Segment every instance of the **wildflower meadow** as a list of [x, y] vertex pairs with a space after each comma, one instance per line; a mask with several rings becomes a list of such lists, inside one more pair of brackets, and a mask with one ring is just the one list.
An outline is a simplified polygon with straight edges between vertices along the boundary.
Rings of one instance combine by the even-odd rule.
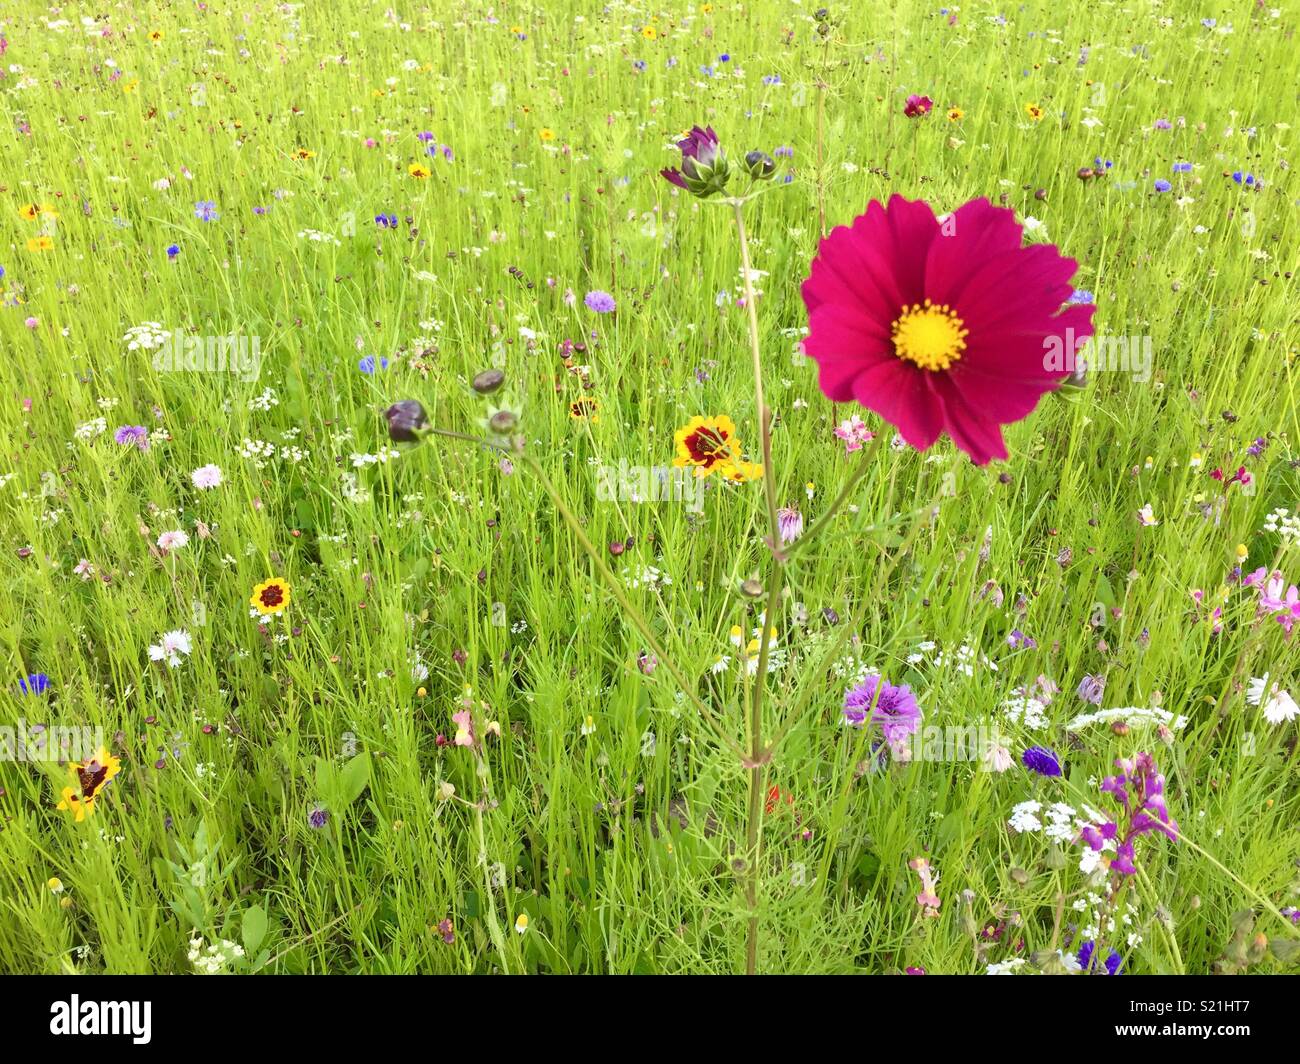
[[657, 974], [1132, 975], [1283, 974], [1300, 966], [1300, 638], [1300, 425], [1297, 421], [1296, 7], [1252, 2], [938, 3], [267, 3], [254, 0], [54, 6], [11, 0], [0, 7], [0, 590], [0, 972], [14, 974]]

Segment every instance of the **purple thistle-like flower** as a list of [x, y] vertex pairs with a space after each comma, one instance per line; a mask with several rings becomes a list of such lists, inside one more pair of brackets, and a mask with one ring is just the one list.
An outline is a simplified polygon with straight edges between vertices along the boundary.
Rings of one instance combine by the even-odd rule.
[[121, 426], [114, 432], [114, 441], [120, 445], [133, 445], [142, 451], [148, 450], [149, 444], [149, 432], [144, 426]]
[[1085, 675], [1077, 689], [1077, 696], [1084, 701], [1096, 705], [1100, 705], [1104, 694], [1105, 680], [1102, 676]]
[[613, 296], [602, 290], [593, 290], [584, 296], [584, 304], [591, 310], [597, 313], [612, 313], [616, 307], [616, 303]]
[[1062, 775], [1062, 769], [1057, 755], [1047, 747], [1035, 746], [1026, 749], [1023, 753], [1021, 759], [1025, 767], [1038, 774], [1047, 777], [1058, 777]]
[[328, 811], [321, 804], [317, 804], [312, 807], [308, 814], [308, 822], [310, 827], [317, 830], [323, 829], [328, 822], [329, 816]]
[[902, 742], [918, 728], [923, 715], [909, 686], [894, 686], [877, 676], [868, 676], [862, 683], [852, 688], [846, 693], [843, 710], [844, 719], [855, 728], [866, 724], [870, 713], [870, 721], [880, 725], [886, 739], [891, 745]]
[[802, 515], [798, 510], [791, 507], [784, 507], [778, 510], [778, 533], [782, 545], [786, 545], [792, 542], [802, 534], [804, 527], [804, 520]]

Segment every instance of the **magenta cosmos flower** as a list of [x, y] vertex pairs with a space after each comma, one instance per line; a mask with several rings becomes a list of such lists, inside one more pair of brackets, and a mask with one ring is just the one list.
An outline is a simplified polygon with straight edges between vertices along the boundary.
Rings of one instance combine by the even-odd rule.
[[1022, 231], [1010, 209], [997, 208], [982, 198], [966, 203], [940, 223], [927, 203], [893, 196], [886, 207], [876, 200], [849, 226], [836, 227], [821, 243], [802, 290], [811, 328], [803, 349], [818, 363], [820, 389], [834, 402], [856, 401], [896, 426], [904, 441], [921, 451], [929, 448], [944, 431], [977, 464], [1008, 457], [1000, 426], [1027, 417], [1043, 395], [1069, 377], [1075, 354], [1092, 332], [1093, 305], [1068, 305], [1077, 264], [1046, 243], [1022, 247]]
[[929, 114], [933, 106], [933, 100], [927, 96], [917, 94], [913, 94], [908, 96], [905, 102], [904, 113], [906, 117], [922, 117]]

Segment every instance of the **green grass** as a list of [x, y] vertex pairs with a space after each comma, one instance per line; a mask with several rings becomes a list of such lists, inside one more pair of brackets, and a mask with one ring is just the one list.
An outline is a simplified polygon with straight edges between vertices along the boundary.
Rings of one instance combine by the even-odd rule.
[[[948, 209], [981, 195], [1039, 219], [1096, 297], [1099, 332], [1152, 338], [1152, 379], [1102, 372], [1006, 431], [1010, 461], [976, 468], [945, 439], [925, 455], [884, 445], [829, 531], [788, 566], [777, 626], [787, 661], [766, 679], [765, 735], [785, 734], [762, 783], [788, 794], [763, 821], [757, 905], [760, 971], [973, 973], [1013, 957], [1076, 949], [1103, 892], [1077, 869], [1081, 847], [1010, 829], [1011, 808], [1027, 799], [1111, 808], [1096, 786], [1118, 757], [1154, 753], [1186, 842], [1144, 836], [1119, 906], [1132, 921], [1103, 936], [1131, 972], [1212, 971], [1246, 908], [1276, 945], [1249, 970], [1282, 972], [1292, 931], [1276, 911], [1300, 903], [1296, 724], [1270, 725], [1244, 697], [1250, 676], [1295, 684], [1296, 648], [1233, 582], [1217, 635], [1207, 618], [1244, 544], [1243, 570], [1278, 565], [1296, 580], [1296, 555], [1264, 519], [1296, 504], [1294, 110], [1274, 87], [1295, 81], [1294, 16], [1243, 5], [963, 5], [955, 28], [930, 5], [834, 5], [832, 32], [819, 38], [810, 3], [682, 7], [513, 5], [493, 24], [477, 4], [406, 9], [399, 29], [382, 5], [139, 5], [86, 27], [21, 0], [4, 13], [0, 408], [2, 722], [99, 727], [123, 768], [84, 823], [57, 809], [66, 765], [0, 761], [0, 971], [192, 972], [191, 940], [247, 942], [233, 969], [278, 972], [733, 972], [746, 968], [749, 773], [660, 666], [638, 669], [646, 643], [523, 458], [440, 437], [354, 471], [350, 457], [390, 447], [380, 410], [417, 397], [440, 429], [478, 437], [488, 408], [467, 382], [498, 365], [533, 458], [617, 575], [653, 566], [672, 582], [626, 593], [732, 742], [747, 745], [747, 679], [710, 666], [760, 623], [742, 580], [772, 587], [762, 483], [708, 487], [702, 508], [600, 497], [598, 466], [669, 466], [675, 430], [696, 415], [729, 414], [755, 460], [759, 436], [735, 226], [729, 211], [676, 192], [656, 171], [679, 160], [671, 142], [695, 122], [713, 126], [731, 156], [790, 145], [792, 178], [747, 206], [777, 494], [814, 522], [856, 469], [832, 428], [856, 410], [829, 404], [795, 345], [807, 319], [798, 291], [821, 234], [895, 192]], [[867, 667], [916, 690], [928, 725], [1002, 727], [1014, 755], [1038, 742], [1064, 755], [1066, 779], [934, 759], [858, 774], [870, 739], [840, 723], [845, 671]], [[161, 371], [122, 337], [145, 321], [179, 334], [257, 336], [260, 373]], [[1164, 743], [1150, 728], [1067, 730], [1085, 674], [1106, 676], [1104, 708], [1160, 706], [1189, 720]], [[1061, 687], [1039, 731], [1009, 724], [999, 704], [1042, 674]], [[260, 628], [248, 596], [271, 575], [290, 582], [290, 608]], [[469, 687], [482, 752], [439, 743]], [[910, 860], [925, 853], [939, 876], [940, 916], [922, 916]], [[971, 673], [911, 656], [923, 640], [988, 656]], [[173, 670], [147, 650], [174, 629], [189, 631], [194, 651]], [[112, 441], [119, 424], [162, 433], [145, 452]], [[563, 340], [581, 343], [590, 389], [560, 361]], [[225, 473], [218, 489], [196, 491], [189, 473], [212, 462]], [[617, 313], [593, 315], [581, 301], [592, 288], [614, 294]], [[902, 117], [911, 92], [935, 99], [927, 119]], [[245, 439], [276, 445], [265, 464], [239, 456]], [[164, 557], [152, 544], [175, 528], [191, 542]], [[1207, 476], [1247, 465], [1249, 490]], [[1115, 163], [1104, 179], [1077, 178], [1098, 155]], [[600, 402], [595, 422], [569, 416], [581, 396]], [[17, 679], [42, 671], [47, 693], [23, 695]], [[1033, 651], [1007, 647], [1013, 627], [1037, 640]], [[391, 360], [372, 376], [357, 369], [365, 354]], [[107, 431], [85, 440], [75, 430], [100, 416]], [[428, 158], [420, 131], [455, 154]]]

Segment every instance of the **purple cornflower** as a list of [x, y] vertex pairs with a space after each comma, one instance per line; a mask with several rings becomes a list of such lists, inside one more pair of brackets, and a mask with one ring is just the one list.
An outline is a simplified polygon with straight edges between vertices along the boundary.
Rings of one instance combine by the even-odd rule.
[[791, 543], [802, 534], [804, 526], [804, 520], [802, 515], [798, 510], [791, 507], [784, 507], [778, 510], [778, 531], [782, 546]]
[[1248, 455], [1255, 457], [1263, 453], [1268, 444], [1267, 439], [1262, 437], [1256, 439], [1247, 450]]
[[1038, 774], [1047, 777], [1058, 777], [1062, 775], [1062, 769], [1057, 755], [1050, 749], [1040, 746], [1035, 746], [1026, 749], [1023, 753], [1021, 759], [1025, 767]]
[[1167, 131], [1172, 129], [1172, 123], [1167, 119], [1162, 118], [1155, 121], [1154, 125], [1154, 129], [1162, 131]]
[[1231, 175], [1234, 182], [1248, 186], [1253, 186], [1256, 180], [1254, 175], [1240, 171], [1236, 171]]
[[615, 310], [616, 304], [612, 295], [602, 290], [594, 290], [587, 293], [584, 299], [584, 303], [587, 308], [597, 313], [610, 313]]
[[194, 209], [195, 217], [202, 221], [206, 222], [213, 221], [219, 218], [219, 212], [214, 201], [207, 200], [196, 202]]
[[1154, 183], [1154, 190], [1158, 193], [1162, 193], [1170, 191], [1172, 187], [1171, 183], [1167, 180], [1162, 178], [1163, 179], [1156, 179]]
[[431, 132], [426, 131], [417, 133], [417, 140], [423, 143], [428, 143], [435, 140], [435, 135]]
[[[1084, 942], [1078, 952], [1077, 959], [1080, 966], [1083, 971], [1090, 974], [1094, 969], [1095, 942], [1089, 940]], [[1118, 975], [1122, 960], [1118, 952], [1112, 949], [1107, 956], [1104, 967], [1107, 975]]]
[[1100, 705], [1103, 697], [1105, 681], [1103, 676], [1085, 675], [1078, 687], [1076, 693], [1081, 700], [1096, 705]]
[[377, 369], [387, 369], [390, 361], [385, 357], [380, 357], [377, 361], [375, 356], [368, 355], [359, 360], [358, 365], [359, 369], [364, 373], [368, 375], [374, 375]]
[[374, 221], [379, 228], [390, 229], [396, 229], [398, 225], [398, 220], [396, 215], [391, 213], [382, 213], [375, 216]]
[[328, 822], [329, 816], [327, 809], [318, 802], [311, 809], [308, 814], [308, 823], [311, 828], [318, 830], [323, 829]]
[[1094, 294], [1088, 290], [1077, 289], [1072, 292], [1068, 302], [1072, 304], [1081, 304], [1086, 305], [1094, 303], [1095, 299]]
[[141, 451], [146, 451], [149, 446], [149, 432], [144, 426], [121, 426], [114, 432], [114, 441], [120, 445], [134, 445]]
[[907, 685], [893, 686], [878, 676], [868, 676], [862, 683], [852, 688], [846, 693], [843, 709], [844, 719], [854, 727], [864, 726], [870, 713], [870, 721], [880, 725], [886, 741], [893, 745], [902, 743], [919, 728], [922, 714], [911, 688]]
[[1174, 173], [1185, 173], [1192, 172], [1193, 168], [1193, 164], [1189, 162], [1175, 162], [1172, 168]]
[[1091, 825], [1081, 830], [1080, 837], [1094, 852], [1100, 852], [1109, 841], [1118, 839], [1115, 856], [1108, 865], [1111, 871], [1124, 875], [1136, 874], [1134, 842], [1138, 836], [1157, 830], [1176, 842], [1178, 837], [1178, 827], [1169, 814], [1164, 797], [1165, 778], [1158, 771], [1150, 753], [1140, 753], [1130, 759], [1117, 759], [1115, 763], [1121, 774], [1103, 779], [1100, 789], [1113, 797], [1122, 809], [1116, 820]]

